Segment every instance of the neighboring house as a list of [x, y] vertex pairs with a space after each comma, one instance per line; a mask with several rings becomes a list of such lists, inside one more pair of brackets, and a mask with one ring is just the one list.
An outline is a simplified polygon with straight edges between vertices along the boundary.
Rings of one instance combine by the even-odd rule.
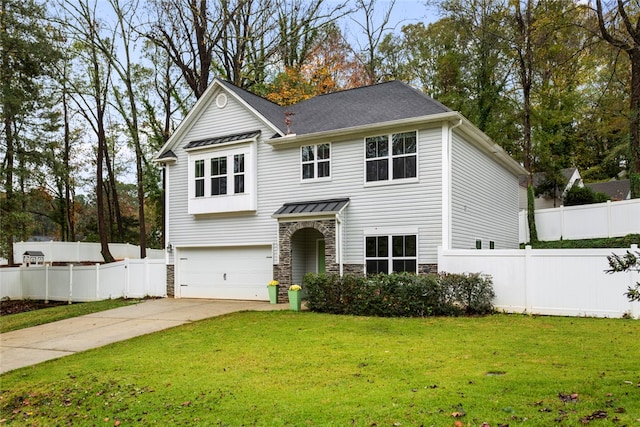
[[584, 184], [595, 192], [605, 193], [609, 198], [613, 201], [627, 200], [631, 198], [630, 183], [629, 179], [622, 180], [614, 180], [605, 182], [595, 183], [590, 183]]
[[289, 107], [281, 107], [224, 81], [215, 80], [201, 97], [155, 159], [164, 165], [166, 185], [166, 228], [168, 279], [168, 294], [183, 297], [227, 298], [268, 300], [267, 283], [273, 278], [285, 286], [300, 282], [306, 272], [348, 273], [365, 274], [400, 271], [420, 273], [437, 270], [437, 246], [448, 248], [474, 248], [479, 239], [487, 249], [491, 240], [496, 248], [518, 248], [518, 176], [525, 172], [522, 167], [462, 116], [407, 85], [396, 81], [319, 96]]
[[[535, 198], [534, 205], [534, 210], [560, 207], [563, 203], [563, 199], [567, 191], [575, 185], [582, 187], [584, 186], [579, 172], [576, 167], [562, 169], [559, 171], [563, 181], [559, 186], [555, 195], [544, 194]], [[522, 210], [527, 210], [527, 175], [521, 175], [519, 179], [519, 208]], [[533, 184], [534, 188], [539, 187], [547, 179], [546, 174], [541, 172], [533, 174]]]

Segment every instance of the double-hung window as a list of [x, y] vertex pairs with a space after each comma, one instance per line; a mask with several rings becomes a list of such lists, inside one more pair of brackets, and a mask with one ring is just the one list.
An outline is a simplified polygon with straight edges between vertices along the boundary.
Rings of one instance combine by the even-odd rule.
[[372, 182], [398, 180], [417, 177], [417, 131], [407, 132], [368, 137], [365, 140], [366, 182]]
[[245, 156], [244, 154], [235, 154], [234, 157], [234, 193], [244, 193], [245, 175], [245, 164], [244, 160]]
[[331, 151], [329, 143], [325, 143], [321, 144], [311, 145], [301, 147], [301, 157], [302, 179], [305, 180], [309, 180], [325, 178], [329, 178], [330, 176]]
[[388, 236], [366, 236], [365, 251], [366, 270], [368, 275], [383, 273], [404, 272], [417, 273], [417, 240], [416, 235], [392, 235]]
[[214, 196], [227, 194], [227, 157], [216, 157], [211, 159], [211, 195]]
[[205, 168], [203, 159], [194, 161], [194, 170], [195, 174], [194, 178], [195, 182], [195, 197], [204, 197], [205, 191], [205, 174], [204, 170]]

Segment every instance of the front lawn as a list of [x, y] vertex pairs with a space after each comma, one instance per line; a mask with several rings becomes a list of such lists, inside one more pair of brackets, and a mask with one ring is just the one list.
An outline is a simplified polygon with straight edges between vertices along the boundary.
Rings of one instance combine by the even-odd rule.
[[299, 426], [303, 425], [364, 426], [449, 426], [554, 425], [638, 425], [640, 421], [640, 322], [634, 320], [496, 315], [488, 317], [405, 319], [357, 317], [275, 311], [238, 313], [198, 322], [0, 375], [0, 417], [8, 425], [220, 425]]
[[31, 327], [56, 321], [125, 306], [140, 303], [142, 299], [129, 299], [120, 298], [82, 303], [76, 303], [61, 305], [13, 314], [7, 315], [4, 312], [0, 318], [0, 332], [7, 332], [24, 328]]

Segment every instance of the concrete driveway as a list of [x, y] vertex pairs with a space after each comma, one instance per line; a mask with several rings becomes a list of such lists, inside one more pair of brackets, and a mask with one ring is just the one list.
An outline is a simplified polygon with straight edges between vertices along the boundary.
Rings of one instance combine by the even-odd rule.
[[31, 365], [120, 341], [203, 319], [240, 311], [262, 311], [288, 309], [289, 304], [279, 304], [275, 305], [260, 301], [212, 300], [196, 299], [174, 299], [167, 298], [144, 301], [140, 303], [15, 331], [0, 334], [0, 373]]

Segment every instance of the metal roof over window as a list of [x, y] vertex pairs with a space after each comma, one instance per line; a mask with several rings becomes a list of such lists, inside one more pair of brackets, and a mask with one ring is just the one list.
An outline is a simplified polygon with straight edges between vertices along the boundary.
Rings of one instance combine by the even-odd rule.
[[326, 215], [331, 214], [338, 214], [346, 207], [349, 202], [350, 198], [341, 198], [337, 199], [314, 201], [298, 202], [286, 203], [272, 215], [275, 218], [283, 217], [287, 216], [291, 217], [298, 216]]
[[257, 137], [262, 132], [259, 130], [255, 131], [247, 132], [218, 137], [199, 140], [190, 142], [186, 145], [184, 147], [185, 150], [205, 147], [226, 143], [239, 141], [251, 139]]

